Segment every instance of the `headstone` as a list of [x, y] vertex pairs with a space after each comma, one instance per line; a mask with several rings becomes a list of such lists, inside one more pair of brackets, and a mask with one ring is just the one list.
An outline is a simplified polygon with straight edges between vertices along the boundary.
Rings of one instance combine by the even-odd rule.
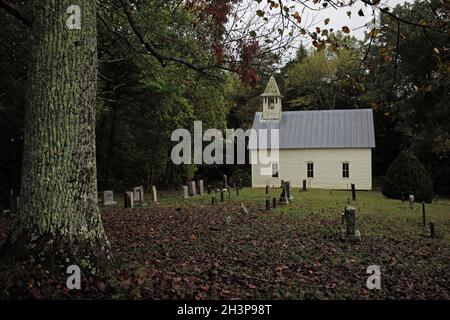
[[124, 195], [124, 208], [133, 208], [134, 206], [134, 193], [132, 192], [125, 192]]
[[216, 198], [216, 196], [212, 196], [212, 205], [215, 205], [217, 203]]
[[226, 188], [228, 187], [228, 180], [227, 175], [223, 175], [223, 187]]
[[281, 197], [280, 195], [279, 204], [282, 205], [287, 205], [289, 202], [288, 197], [287, 199], [286, 189], [287, 188], [283, 187]]
[[189, 195], [191, 196], [195, 196], [197, 194], [195, 181], [191, 181], [189, 184]]
[[352, 206], [347, 206], [345, 209], [344, 217], [345, 223], [345, 229], [342, 230], [342, 238], [345, 240], [355, 241], [356, 240], [360, 240], [361, 235], [356, 225], [356, 208]]
[[284, 186], [286, 190], [286, 196], [289, 201], [292, 201], [293, 199], [292, 191], [291, 186], [291, 185], [290, 181], [284, 181]]
[[426, 215], [425, 202], [422, 202], [422, 212], [423, 224], [423, 228], [425, 228], [426, 224]]
[[265, 201], [266, 211], [270, 211], [271, 208], [270, 199], [267, 198]]
[[355, 184], [351, 184], [352, 196], [352, 200], [355, 201], [356, 201], [356, 189]]
[[414, 208], [414, 204], [415, 198], [414, 200], [414, 195], [410, 195], [409, 198], [409, 208], [412, 209]]
[[266, 185], [265, 192], [267, 196], [269, 193], [269, 185]]
[[203, 195], [204, 193], [204, 180], [202, 179], [200, 180], [199, 181], [199, 191], [200, 195]]
[[104, 191], [103, 194], [103, 205], [114, 205], [117, 203], [114, 200], [114, 195], [113, 191], [109, 190], [110, 191]]
[[153, 203], [157, 203], [158, 202], [157, 191], [156, 187], [154, 186], [152, 186], [152, 201]]
[[303, 191], [307, 191], [307, 180], [303, 180]]
[[184, 199], [189, 199], [189, 190], [188, 186], [183, 186], [183, 193]]
[[139, 186], [134, 188], [134, 202], [144, 203], [144, 188], [143, 186]]

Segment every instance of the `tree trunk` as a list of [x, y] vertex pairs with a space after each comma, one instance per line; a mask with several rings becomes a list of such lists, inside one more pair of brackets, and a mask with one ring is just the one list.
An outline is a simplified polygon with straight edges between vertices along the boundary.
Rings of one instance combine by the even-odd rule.
[[77, 243], [77, 247], [87, 248], [83, 252], [109, 252], [109, 247], [99, 214], [97, 191], [95, 141], [95, 118], [97, 59], [96, 2], [91, 0], [77, 0], [76, 4], [81, 8], [81, 29], [68, 30], [66, 22], [70, 15], [66, 11], [73, 1], [69, 0], [33, 0], [31, 7], [33, 22], [31, 32], [29, 77], [27, 91], [27, 106], [25, 118], [24, 152], [19, 211], [10, 239], [11, 243], [26, 243], [30, 241], [55, 244], [71, 250], [72, 244]]

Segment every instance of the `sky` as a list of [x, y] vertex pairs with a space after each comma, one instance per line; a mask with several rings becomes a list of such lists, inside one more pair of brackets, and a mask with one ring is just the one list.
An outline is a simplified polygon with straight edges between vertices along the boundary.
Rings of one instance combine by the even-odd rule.
[[[302, 16], [302, 24], [309, 26], [308, 30], [312, 30], [316, 27], [338, 30], [341, 30], [342, 26], [349, 26], [352, 35], [359, 39], [364, 39], [367, 28], [368, 20], [373, 21], [373, 7], [366, 5], [361, 1], [357, 0], [351, 7], [338, 8], [334, 8], [330, 6], [319, 11], [314, 11], [307, 9], [304, 10]], [[407, 2], [411, 3], [415, 0], [382, 0], [378, 8], [393, 8], [397, 5]], [[297, 48], [301, 41], [304, 41], [304, 45], [309, 46], [311, 42], [310, 38], [305, 38], [297, 42], [295, 45]], [[284, 59], [290, 60], [291, 56], [295, 55], [296, 49], [290, 49]], [[296, 8], [301, 14], [301, 11], [305, 7], [300, 4]], [[364, 16], [359, 16], [357, 12], [361, 9], [363, 10]], [[328, 18], [330, 22], [326, 25], [324, 24], [324, 20]], [[347, 15], [348, 10], [352, 12], [351, 17]], [[313, 1], [306, 1], [305, 4], [309, 4]], [[377, 10], [379, 15], [379, 9]]]

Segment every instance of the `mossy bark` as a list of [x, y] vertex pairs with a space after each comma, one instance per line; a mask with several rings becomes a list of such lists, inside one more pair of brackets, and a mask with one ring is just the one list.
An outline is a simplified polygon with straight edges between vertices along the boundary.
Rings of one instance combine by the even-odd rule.
[[[102, 224], [98, 207], [96, 169], [95, 138], [95, 115], [97, 64], [96, 2], [91, 0], [33, 0], [31, 5], [33, 24], [31, 29], [29, 80], [27, 91], [27, 104], [25, 120], [23, 168], [22, 174], [19, 210], [10, 239], [10, 243], [23, 243], [29, 241], [58, 243], [59, 247], [73, 243], [104, 252], [110, 251]], [[81, 9], [81, 29], [68, 30], [66, 22], [70, 15], [67, 10], [70, 5], [78, 5]]]

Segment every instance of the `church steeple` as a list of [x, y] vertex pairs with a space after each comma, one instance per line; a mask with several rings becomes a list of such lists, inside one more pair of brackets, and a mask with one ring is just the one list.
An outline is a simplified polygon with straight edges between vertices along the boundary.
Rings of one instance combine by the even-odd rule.
[[282, 101], [281, 103], [282, 96], [280, 93], [277, 83], [274, 76], [272, 75], [268, 83], [264, 93], [260, 96], [263, 98], [263, 120], [280, 120], [282, 113]]

